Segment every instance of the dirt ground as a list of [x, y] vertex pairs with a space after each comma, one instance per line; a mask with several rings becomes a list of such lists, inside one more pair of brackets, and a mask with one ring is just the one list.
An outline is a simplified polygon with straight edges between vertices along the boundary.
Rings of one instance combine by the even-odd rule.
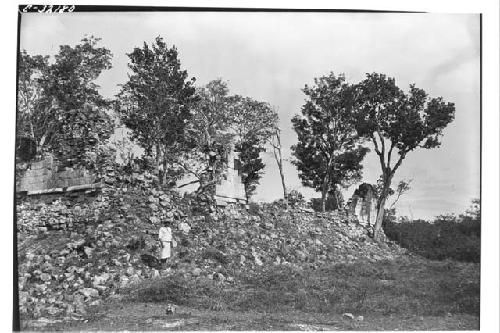
[[100, 331], [104, 330], [119, 331], [125, 330], [142, 331], [201, 330], [205, 331], [220, 330], [297, 330], [311, 331], [352, 330], [356, 331], [375, 330], [479, 330], [479, 317], [465, 314], [460, 314], [444, 316], [411, 316], [403, 317], [397, 316], [365, 315], [362, 321], [355, 320], [339, 315], [309, 313], [298, 311], [282, 313], [215, 311], [192, 309], [194, 308], [179, 307], [174, 315], [166, 315], [166, 306], [162, 304], [140, 303], [125, 303], [118, 301], [112, 301], [93, 309], [92, 313], [88, 318], [67, 323], [58, 322], [54, 323], [32, 322], [26, 323], [29, 329], [39, 329], [53, 331]]

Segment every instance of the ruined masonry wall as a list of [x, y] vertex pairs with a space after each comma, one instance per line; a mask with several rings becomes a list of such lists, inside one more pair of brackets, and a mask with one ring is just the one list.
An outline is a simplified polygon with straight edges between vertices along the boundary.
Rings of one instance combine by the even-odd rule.
[[376, 207], [377, 205], [377, 198], [373, 190], [369, 184], [362, 184], [355, 192], [351, 200], [350, 206], [350, 210], [352, 214], [356, 216], [360, 224], [366, 227], [372, 226], [376, 223], [377, 211]]
[[91, 174], [86, 170], [69, 170], [59, 171], [58, 165], [52, 156], [47, 156], [42, 160], [31, 164], [29, 169], [24, 174], [21, 178], [17, 180], [16, 187], [16, 192], [37, 192], [60, 188], [62, 189], [73, 186], [92, 184], [96, 181], [96, 176]]
[[235, 167], [235, 161], [239, 160], [239, 154], [231, 150], [228, 156], [228, 165], [225, 176], [221, 183], [216, 185], [216, 193], [215, 197], [218, 205], [224, 205], [228, 203], [246, 203], [246, 199], [244, 185], [241, 180], [241, 177], [238, 170]]

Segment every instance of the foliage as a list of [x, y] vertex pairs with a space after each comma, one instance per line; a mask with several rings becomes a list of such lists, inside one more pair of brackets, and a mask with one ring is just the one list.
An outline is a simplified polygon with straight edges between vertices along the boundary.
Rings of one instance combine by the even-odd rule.
[[259, 145], [258, 137], [250, 137], [237, 143], [235, 150], [240, 152], [239, 157], [241, 163], [240, 170], [242, 177], [242, 183], [244, 184], [247, 201], [254, 193], [261, 177], [265, 166], [259, 154], [264, 150]]
[[409, 250], [430, 259], [442, 260], [448, 258], [462, 261], [473, 262], [480, 262], [480, 247], [481, 225], [480, 216], [475, 214], [477, 207], [472, 209], [474, 215], [462, 215], [458, 217], [451, 215], [442, 215], [437, 217], [432, 223], [422, 220], [409, 221], [401, 223], [386, 220], [384, 224], [384, 230], [387, 236]]
[[187, 136], [194, 149], [185, 155], [184, 161], [176, 162], [191, 175], [195, 177], [195, 180], [187, 184], [200, 183], [199, 190], [212, 188], [219, 179], [227, 163], [225, 156], [232, 148], [240, 153], [241, 168], [247, 199], [252, 195], [260, 178], [264, 165], [260, 157], [260, 152], [264, 150], [263, 146], [277, 120], [277, 116], [267, 103], [256, 101], [250, 98], [236, 95], [230, 95], [226, 82], [219, 78], [211, 81], [204, 87], [198, 88], [196, 93], [198, 100], [193, 109], [193, 117], [186, 129]]
[[265, 145], [276, 132], [278, 120], [278, 116], [268, 103], [257, 101], [251, 98], [236, 95], [232, 98], [233, 106], [232, 110], [233, 118], [232, 128], [237, 138], [236, 149], [240, 151], [241, 169], [243, 173], [242, 180], [245, 186], [247, 201], [255, 190], [265, 166], [260, 156], [261, 152], [265, 151]]
[[[377, 220], [374, 227], [374, 238], [378, 238], [383, 216], [386, 201], [394, 174], [408, 153], [417, 148], [429, 149], [439, 147], [440, 143], [439, 139], [444, 129], [454, 118], [455, 107], [453, 103], [447, 103], [441, 98], [428, 98], [427, 93], [423, 90], [411, 85], [408, 93], [403, 92], [396, 84], [394, 78], [388, 78], [383, 74], [373, 73], [367, 74], [367, 78], [355, 86], [355, 110], [354, 115], [357, 133], [361, 136], [371, 141], [379, 158], [382, 171], [382, 188], [379, 198]], [[398, 158], [392, 166], [391, 159], [397, 151]]]
[[306, 85], [303, 91], [308, 99], [302, 108], [302, 115], [296, 115], [292, 120], [293, 127], [298, 136], [298, 143], [291, 148], [296, 159], [294, 163], [297, 167], [302, 184], [322, 192], [322, 201], [324, 202], [328, 193], [334, 194], [338, 185], [347, 187], [361, 179], [362, 166], [361, 161], [369, 150], [359, 144], [359, 138], [353, 125], [352, 110], [354, 97], [352, 88], [345, 82], [344, 75], [336, 76], [332, 73], [314, 80], [316, 86], [310, 87]]
[[124, 122], [132, 131], [132, 136], [145, 150], [146, 154], [153, 156], [156, 160], [156, 170], [162, 183], [166, 182], [167, 169], [180, 157], [180, 152], [189, 148], [186, 142], [185, 128], [191, 117], [190, 108], [194, 101], [194, 78], [188, 80], [188, 74], [186, 70], [182, 70], [176, 46], [169, 47], [161, 37], [157, 37], [150, 47], [146, 42], [141, 49], [137, 47], [128, 55], [130, 61], [129, 65], [130, 72], [128, 82], [124, 84], [118, 98], [117, 108], [122, 115]]
[[[410, 184], [411, 186], [412, 179], [407, 180], [403, 179], [399, 181], [395, 190], [390, 186], [386, 191], [387, 198], [393, 195], [396, 195], [396, 197], [388, 209], [384, 209], [387, 211], [393, 209], [400, 197], [407, 193], [411, 189]], [[376, 185], [372, 186], [374, 190], [376, 195], [378, 198], [381, 196], [384, 189], [384, 178], [382, 174], [377, 181]]]
[[233, 140], [234, 134], [227, 130], [232, 125], [231, 102], [231, 98], [227, 84], [221, 79], [211, 80], [205, 87], [196, 88], [196, 100], [191, 111], [192, 115], [191, 121], [186, 124], [186, 137], [192, 149], [184, 154], [182, 159], [177, 160], [176, 163], [191, 176], [195, 176], [195, 180], [187, 184], [200, 183], [199, 189], [203, 189], [213, 188], [214, 183], [217, 181], [224, 168], [226, 161], [224, 156], [231, 148]]
[[277, 126], [278, 118], [277, 114], [268, 103], [257, 101], [249, 97], [243, 97], [238, 95], [232, 96], [233, 109], [232, 107], [233, 121], [232, 128], [237, 136], [238, 138], [255, 137], [259, 143], [265, 142], [269, 137], [273, 135], [274, 131]]
[[296, 190], [292, 190], [287, 194], [286, 201], [292, 208], [303, 206], [306, 204], [303, 194]]
[[111, 54], [109, 50], [103, 47], [97, 47], [98, 38], [91, 37], [82, 39], [81, 43], [73, 47], [63, 44], [51, 65], [48, 57], [36, 56], [31, 56], [24, 51], [20, 53], [18, 107], [19, 111], [17, 136], [31, 139], [36, 145], [36, 150], [39, 155], [46, 151], [53, 154], [59, 159], [63, 166], [73, 166], [89, 163], [80, 157], [92, 152], [95, 147], [107, 139], [111, 135], [113, 128], [111, 120], [106, 110], [108, 104], [98, 91], [98, 87], [94, 81], [98, 78], [102, 71], [111, 67]]
[[115, 159], [118, 164], [123, 165], [130, 165], [133, 161], [135, 154], [136, 149], [137, 151], [137, 145], [130, 139], [130, 135], [129, 130], [125, 127], [119, 127], [115, 133], [110, 140], [109, 144], [116, 150], [116, 154]]

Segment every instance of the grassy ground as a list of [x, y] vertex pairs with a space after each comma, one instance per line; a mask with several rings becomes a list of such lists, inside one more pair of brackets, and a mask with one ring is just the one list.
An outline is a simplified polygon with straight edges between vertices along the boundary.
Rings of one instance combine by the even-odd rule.
[[[444, 261], [431, 261], [419, 258], [402, 257], [392, 261], [382, 261], [375, 263], [363, 262], [325, 266], [313, 271], [306, 271], [290, 267], [276, 266], [245, 274], [235, 274], [235, 282], [231, 284], [223, 283], [204, 278], [187, 279], [180, 275], [152, 280], [123, 291], [121, 300], [111, 300], [91, 310], [86, 321], [54, 324], [43, 328], [53, 330], [396, 330], [467, 330], [479, 329], [479, 265]], [[179, 305], [175, 315], [167, 315], [165, 310], [168, 303]], [[346, 312], [365, 317], [361, 321], [352, 320], [341, 316]], [[26, 328], [37, 328], [30, 325]]]

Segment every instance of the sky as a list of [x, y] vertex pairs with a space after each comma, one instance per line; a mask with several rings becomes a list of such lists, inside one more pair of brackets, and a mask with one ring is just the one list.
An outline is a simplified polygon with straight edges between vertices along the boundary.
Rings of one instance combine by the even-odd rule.
[[[308, 198], [320, 196], [314, 190], [301, 186], [296, 169], [291, 163], [290, 147], [297, 139], [290, 122], [293, 115], [300, 113], [305, 97], [301, 90], [305, 84], [312, 84], [315, 78], [333, 72], [337, 74], [344, 73], [349, 82], [356, 83], [363, 79], [366, 73], [379, 72], [395, 78], [397, 85], [406, 91], [412, 82], [433, 97], [441, 96], [447, 101], [455, 103], [455, 120], [445, 129], [441, 147], [429, 150], [417, 150], [409, 153], [394, 177], [394, 184], [403, 179], [412, 179], [411, 190], [400, 199], [396, 206], [398, 215], [428, 219], [441, 214], [462, 212], [469, 207], [471, 199], [479, 197], [480, 185], [480, 45], [479, 14], [328, 13], [309, 13], [160, 12], [156, 13], [83, 13], [38, 15], [34, 14], [22, 14], [20, 46], [31, 54], [54, 55], [62, 44], [76, 45], [86, 34], [102, 38], [101, 45], [111, 50], [113, 68], [104, 72], [97, 81], [104, 96], [113, 97], [119, 90], [119, 85], [127, 81], [127, 53], [146, 42], [151, 43], [156, 36], [162, 36], [168, 44], [177, 46], [182, 65], [195, 80], [199, 86], [219, 77], [228, 82], [230, 94], [239, 94], [270, 103], [278, 109], [281, 123], [286, 182], [289, 188], [298, 190]], [[266, 168], [254, 199], [258, 201], [268, 201], [281, 198], [282, 192], [278, 169], [270, 151], [263, 154]], [[375, 183], [381, 172], [377, 156], [373, 149], [364, 160], [363, 182]], [[344, 190], [344, 198], [349, 198], [355, 190], [354, 186]]]

